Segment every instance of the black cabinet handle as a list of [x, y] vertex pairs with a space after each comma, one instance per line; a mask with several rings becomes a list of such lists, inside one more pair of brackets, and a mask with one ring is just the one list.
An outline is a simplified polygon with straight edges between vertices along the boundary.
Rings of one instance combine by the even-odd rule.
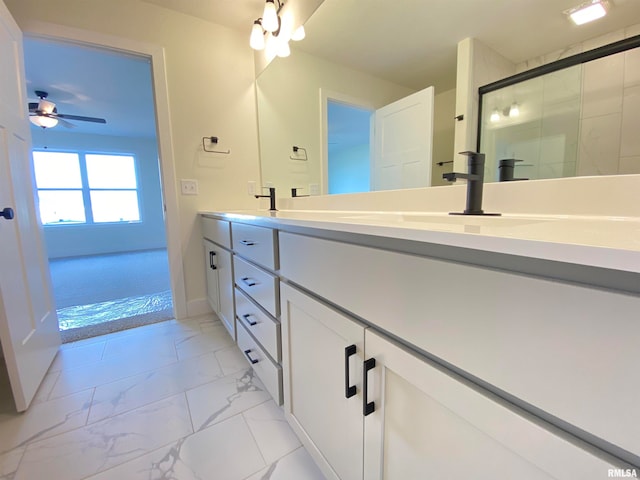
[[254, 326], [257, 325], [258, 322], [256, 321], [249, 320], [249, 316], [250, 317], [254, 316], [251, 314], [245, 314], [241, 316], [248, 322], [250, 326]]
[[249, 277], [242, 277], [241, 280], [247, 287], [251, 287], [256, 285], [256, 282], [252, 279]]
[[215, 264], [214, 263], [214, 258], [216, 254], [214, 251], [210, 251], [209, 253], [210, 267], [212, 270], [216, 270], [217, 268]]
[[260, 360], [251, 358], [250, 354], [252, 350], [250, 349], [246, 350], [244, 350], [244, 353], [247, 358], [250, 362], [251, 364], [255, 364], [259, 362], [259, 361]]
[[363, 386], [363, 415], [366, 416], [374, 412], [375, 410], [375, 402], [368, 402], [368, 371], [375, 368], [376, 363], [374, 357], [364, 361]]
[[246, 246], [251, 246], [255, 245], [255, 242], [248, 240], [241, 240], [239, 243]]
[[345, 347], [345, 398], [350, 398], [356, 394], [356, 385], [350, 385], [349, 358], [356, 353], [356, 344]]

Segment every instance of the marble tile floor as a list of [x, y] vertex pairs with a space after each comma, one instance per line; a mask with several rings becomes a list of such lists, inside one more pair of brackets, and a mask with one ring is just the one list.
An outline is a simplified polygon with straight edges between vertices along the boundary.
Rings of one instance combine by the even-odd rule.
[[275, 404], [223, 327], [212, 315], [180, 322], [172, 320], [63, 345], [42, 384], [30, 409], [22, 414], [15, 413], [5, 384], [0, 391], [0, 480], [151, 480], [325, 480], [283, 417], [282, 409]]

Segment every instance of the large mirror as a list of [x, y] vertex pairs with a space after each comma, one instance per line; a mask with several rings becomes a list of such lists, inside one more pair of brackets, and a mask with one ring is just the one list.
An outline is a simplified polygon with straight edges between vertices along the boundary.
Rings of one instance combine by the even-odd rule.
[[[356, 0], [325, 0], [306, 24], [307, 38], [293, 45], [291, 57], [275, 59], [256, 79], [262, 178], [263, 186], [275, 186], [279, 196], [290, 196], [291, 188], [297, 188], [300, 195], [367, 191], [367, 181], [371, 185], [371, 114], [380, 108], [432, 85], [435, 89], [432, 124], [426, 134], [430, 136], [430, 185], [444, 184], [442, 173], [453, 170], [455, 119], [461, 112], [456, 112], [457, 45], [465, 37], [476, 37], [512, 66], [513, 74], [549, 60], [540, 56], [556, 51], [565, 56], [576, 52], [565, 47], [576, 44], [582, 49], [590, 49], [588, 40], [613, 32], [610, 39], [598, 38], [599, 43], [613, 42], [634, 32], [628, 26], [629, 18], [640, 18], [640, 2], [621, 2], [596, 26], [581, 31], [567, 23], [561, 12], [573, 6], [573, 0], [541, 0], [537, 2], [513, 0], [507, 10], [500, 0], [449, 2], [418, 2], [411, 0], [391, 2]], [[629, 78], [639, 75], [631, 65], [623, 68]], [[544, 32], [529, 28], [532, 23], [549, 25]], [[562, 176], [576, 175], [575, 169], [566, 168]], [[489, 175], [489, 181], [497, 180], [497, 175]], [[475, 122], [469, 128], [476, 132], [477, 126]]]

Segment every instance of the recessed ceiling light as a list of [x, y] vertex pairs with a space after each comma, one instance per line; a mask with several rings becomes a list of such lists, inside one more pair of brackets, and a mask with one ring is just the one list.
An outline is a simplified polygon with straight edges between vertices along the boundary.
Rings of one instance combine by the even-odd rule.
[[567, 10], [564, 13], [577, 25], [581, 25], [603, 17], [606, 15], [609, 5], [606, 0], [593, 0]]

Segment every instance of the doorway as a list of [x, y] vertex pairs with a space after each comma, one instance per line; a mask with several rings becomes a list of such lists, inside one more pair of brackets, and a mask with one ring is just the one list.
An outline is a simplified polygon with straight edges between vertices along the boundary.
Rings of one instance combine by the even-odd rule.
[[328, 190], [328, 194], [366, 192], [370, 191], [371, 151], [371, 118], [373, 113], [370, 109], [331, 99], [327, 99], [327, 116]]
[[[28, 102], [38, 102], [46, 91], [46, 100], [54, 102], [57, 113], [68, 116], [53, 128], [32, 127], [33, 153], [36, 187], [57, 308], [63, 341], [71, 341], [174, 317], [165, 228], [164, 207], [156, 130], [151, 62], [148, 57], [56, 40], [26, 37], [24, 41]], [[106, 123], [78, 120], [82, 118], [104, 118]]]

